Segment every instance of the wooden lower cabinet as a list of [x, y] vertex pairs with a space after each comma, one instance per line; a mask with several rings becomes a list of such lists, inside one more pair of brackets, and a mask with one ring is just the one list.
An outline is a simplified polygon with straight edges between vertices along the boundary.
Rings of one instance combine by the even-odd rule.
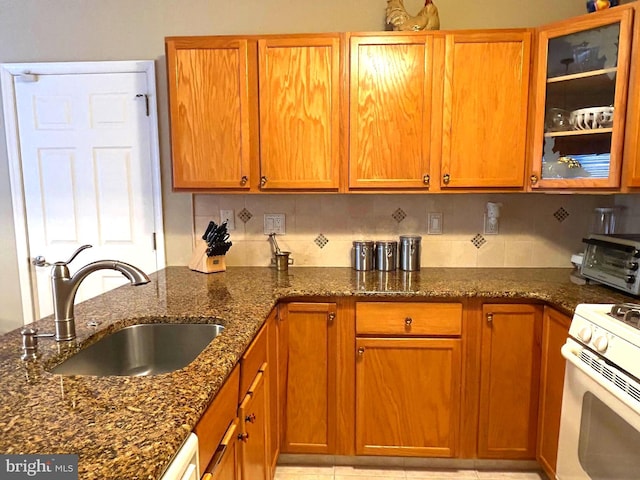
[[[456, 303], [348, 301], [282, 303], [274, 310], [196, 428], [200, 443], [200, 464], [206, 480], [269, 480], [273, 478], [279, 453], [368, 455], [530, 460], [537, 458], [548, 475], [554, 476], [565, 363], [559, 351], [566, 338], [571, 318], [542, 305], [483, 303], [479, 299]], [[227, 425], [213, 410], [225, 406]], [[238, 410], [233, 412], [238, 390], [242, 395]], [[338, 439], [339, 417], [343, 427]]]
[[219, 447], [214, 456], [212, 461], [203, 473], [202, 480], [240, 480], [240, 475], [238, 465], [238, 430], [239, 420], [235, 419], [229, 427], [222, 440]]
[[284, 404], [282, 409], [281, 432], [281, 453], [308, 453], [333, 454], [335, 450], [336, 436], [336, 383], [337, 307], [335, 303], [309, 303], [295, 302], [281, 305], [279, 328], [279, 338], [282, 344], [280, 355], [284, 356], [279, 362], [285, 369], [279, 376], [283, 384], [281, 388]]
[[280, 408], [278, 368], [279, 362], [278, 312], [278, 306], [269, 315], [267, 322], [267, 335], [268, 341], [267, 356], [267, 360], [269, 367], [266, 373], [266, 380], [268, 388], [269, 400], [269, 417], [268, 440], [268, 447], [267, 458], [270, 465], [271, 477], [274, 476], [276, 465], [280, 450]]
[[357, 338], [356, 343], [357, 351], [356, 372], [356, 454], [363, 455], [423, 456], [452, 457], [456, 455], [457, 436], [460, 416], [461, 340], [445, 338]]
[[542, 306], [521, 304], [486, 304], [482, 306], [481, 365], [481, 375], [478, 432], [478, 458], [513, 459], [536, 459], [536, 436], [538, 405], [540, 362], [540, 339], [542, 320]]
[[571, 318], [549, 307], [545, 307], [544, 312], [542, 336], [542, 356], [541, 367], [537, 457], [538, 461], [550, 478], [555, 478], [560, 419], [566, 362], [560, 351], [567, 339]]
[[240, 367], [236, 366], [233, 370], [218, 393], [197, 424], [193, 432], [198, 436], [199, 452], [199, 469], [202, 474], [214, 468], [208, 468], [211, 464], [215, 465], [218, 460], [214, 460], [223, 445], [226, 433], [237, 417], [238, 396], [240, 381]]
[[239, 406], [238, 415], [240, 420], [239, 447], [239, 457], [241, 476], [242, 480], [269, 480], [271, 476], [268, 458], [268, 435], [267, 431], [269, 421], [268, 394], [265, 381], [266, 362], [262, 370], [256, 376], [252, 385]]

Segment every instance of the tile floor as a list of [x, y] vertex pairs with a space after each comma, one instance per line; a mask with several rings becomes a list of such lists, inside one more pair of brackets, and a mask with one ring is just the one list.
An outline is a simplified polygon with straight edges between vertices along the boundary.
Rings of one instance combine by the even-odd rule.
[[505, 479], [516, 480], [546, 480], [547, 478], [543, 473], [534, 471], [477, 470], [469, 469], [445, 469], [397, 467], [382, 468], [378, 467], [350, 466], [297, 466], [279, 465], [276, 470], [275, 480], [360, 480], [367, 479], [376, 480], [380, 479], [391, 480], [416, 480], [420, 479], [437, 480], [448, 480], [452, 479], [467, 480], [501, 480]]

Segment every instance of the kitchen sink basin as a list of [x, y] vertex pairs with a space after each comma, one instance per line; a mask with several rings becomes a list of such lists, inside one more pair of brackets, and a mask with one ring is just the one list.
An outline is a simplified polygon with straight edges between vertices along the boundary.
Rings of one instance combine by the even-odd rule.
[[105, 337], [74, 355], [52, 369], [52, 373], [65, 375], [124, 376], [137, 376], [161, 374], [181, 369], [191, 363], [206, 346], [222, 332], [224, 326], [216, 324], [194, 324], [153, 323], [155, 324], [138, 324], [126, 327]]

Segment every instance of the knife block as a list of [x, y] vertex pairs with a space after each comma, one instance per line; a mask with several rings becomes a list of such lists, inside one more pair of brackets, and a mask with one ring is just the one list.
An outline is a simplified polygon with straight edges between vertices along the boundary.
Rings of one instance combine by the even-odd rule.
[[188, 265], [188, 267], [192, 270], [204, 273], [212, 273], [224, 271], [226, 270], [225, 256], [223, 255], [209, 257], [206, 253], [207, 248], [207, 244], [204, 240], [199, 240], [195, 248], [191, 259]]

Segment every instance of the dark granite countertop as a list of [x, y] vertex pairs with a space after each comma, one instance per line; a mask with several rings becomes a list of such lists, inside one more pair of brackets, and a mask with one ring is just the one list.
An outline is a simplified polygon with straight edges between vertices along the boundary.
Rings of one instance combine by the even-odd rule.
[[[569, 269], [423, 269], [419, 272], [356, 272], [348, 268], [293, 267], [285, 274], [269, 268], [237, 267], [209, 275], [190, 271], [185, 267], [171, 267], [151, 275], [151, 284], [139, 287], [125, 286], [75, 306], [78, 341], [61, 345], [47, 339], [40, 339], [41, 360], [33, 362], [21, 362], [21, 337], [18, 329], [0, 337], [0, 453], [79, 453], [79, 476], [83, 479], [154, 479], [159, 478], [278, 300], [289, 297], [374, 296], [460, 298], [473, 296], [543, 301], [570, 315], [578, 303], [611, 303], [635, 300], [605, 287], [592, 285], [576, 286], [569, 281]], [[227, 328], [189, 366], [176, 372], [146, 377], [116, 377], [62, 376], [49, 373], [49, 369], [71, 354], [111, 332], [130, 324], [164, 321], [183, 322], [195, 317], [199, 320], [222, 323]], [[40, 332], [54, 332], [53, 321], [49, 318], [36, 322]], [[88, 322], [97, 322], [98, 327], [88, 326]]]

